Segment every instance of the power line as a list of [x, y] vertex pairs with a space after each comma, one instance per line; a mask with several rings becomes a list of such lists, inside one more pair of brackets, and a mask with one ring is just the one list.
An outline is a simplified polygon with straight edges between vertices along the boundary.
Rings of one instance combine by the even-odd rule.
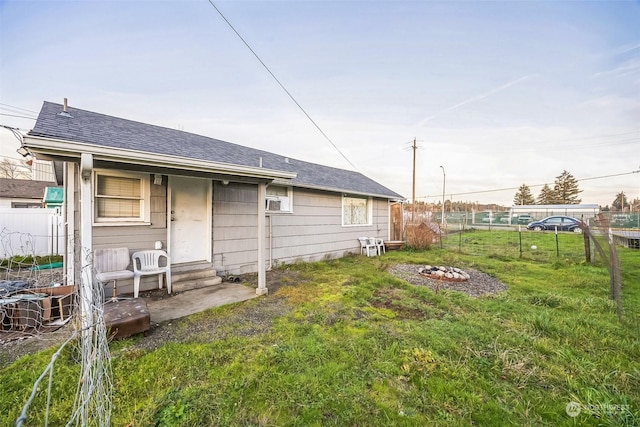
[[0, 113], [0, 115], [5, 116], [12, 117], [29, 119], [34, 120], [36, 120], [36, 117], [30, 116], [17, 115], [5, 113]]
[[273, 73], [269, 68], [234, 27], [217, 7], [212, 0], [209, 0], [209, 2], [231, 29], [239, 38], [254, 56], [283, 90], [311, 122], [323, 136], [333, 147], [353, 168], [357, 170], [357, 168], [327, 135], [293, 96]]
[[10, 109], [37, 114], [39, 113], [36, 111], [26, 109], [18, 107], [3, 103], [0, 103], [0, 106], [8, 107]]
[[612, 137], [617, 136], [636, 135], [640, 135], [640, 131], [636, 130], [632, 131], [612, 134], [599, 135], [591, 136], [579, 137], [563, 139], [564, 140], [559, 140], [560, 142], [565, 141], [576, 141], [592, 139], [596, 139]]
[[8, 126], [0, 124], [0, 127], [5, 129], [9, 130], [20, 143], [22, 146], [23, 140], [23, 136], [20, 132], [18, 128], [15, 128]]
[[[509, 152], [514, 154], [519, 153], [536, 153], [544, 150], [550, 147], [555, 151], [567, 151], [579, 149], [596, 148], [634, 144], [640, 144], [640, 130], [626, 132], [570, 138], [557, 139], [555, 138], [546, 138], [545, 141], [528, 141], [525, 143], [519, 143], [527, 146], [523, 147], [515, 146], [509, 148]], [[461, 144], [467, 153], [485, 153], [492, 150], [474, 141], [473, 147], [469, 148], [467, 145]], [[569, 142], [578, 142], [581, 141], [587, 141], [582, 143], [567, 145], [560, 145], [558, 144]]]
[[[495, 189], [475, 191], [473, 192], [451, 193], [450, 194], [451, 197], [458, 196], [480, 194], [506, 191], [517, 190], [521, 187], [517, 186], [519, 187], [514, 187]], [[593, 177], [578, 179], [576, 179], [577, 182], [592, 180], [608, 178], [629, 175], [637, 173], [640, 173], [640, 169], [635, 171], [615, 174]], [[429, 195], [418, 197], [421, 199], [426, 199], [431, 198], [440, 197], [440, 195]], [[544, 185], [548, 185], [548, 183], [540, 184], [528, 185], [529, 188], [539, 187], [543, 187]]]
[[[635, 143], [640, 143], [640, 138], [636, 137], [632, 137], [614, 141], [607, 141], [597, 142], [589, 144], [585, 144], [569, 145], [563, 147], [559, 147], [556, 145], [552, 146], [554, 151], [561, 151], [581, 149], [603, 147], [632, 144]], [[536, 152], [541, 151], [545, 147], [533, 147], [528, 149], [518, 150], [513, 151], [515, 152]], [[558, 140], [553, 143], [564, 142], [563, 140]]]

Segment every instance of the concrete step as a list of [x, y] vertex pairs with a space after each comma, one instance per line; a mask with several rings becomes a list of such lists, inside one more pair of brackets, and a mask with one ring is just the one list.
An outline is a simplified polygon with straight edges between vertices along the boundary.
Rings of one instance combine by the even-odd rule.
[[172, 280], [172, 291], [177, 293], [186, 291], [219, 285], [222, 283], [222, 278], [218, 277], [213, 277], [213, 278], [193, 280], [187, 281], [183, 281], [175, 283]]
[[215, 269], [211, 268], [202, 268], [200, 269], [196, 269], [185, 271], [174, 271], [172, 268], [172, 282], [178, 282], [205, 279], [213, 277], [217, 277], [217, 273]]
[[171, 269], [173, 273], [177, 273], [193, 271], [204, 270], [213, 268], [212, 263], [204, 261], [196, 261], [192, 262], [189, 262], [176, 264], [172, 264]]
[[222, 283], [222, 279], [216, 275], [216, 269], [211, 268], [178, 272], [172, 274], [172, 292], [180, 292], [212, 286], [218, 285]]

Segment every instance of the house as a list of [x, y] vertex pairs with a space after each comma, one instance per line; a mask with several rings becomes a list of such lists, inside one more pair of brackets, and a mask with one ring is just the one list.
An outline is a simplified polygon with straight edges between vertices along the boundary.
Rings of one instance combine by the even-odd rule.
[[[402, 220], [390, 218], [392, 210], [401, 213], [402, 196], [359, 173], [302, 161], [199, 135], [69, 107], [45, 101], [34, 127], [24, 139], [24, 147], [40, 159], [64, 161], [65, 213], [70, 235], [79, 237], [75, 250], [68, 248], [67, 275], [79, 280], [79, 270], [71, 262], [82, 265], [77, 244], [86, 249], [126, 246], [132, 251], [162, 246], [170, 253], [172, 268], [212, 267], [220, 274], [258, 273], [258, 293], [266, 293], [265, 272], [271, 265], [339, 257], [349, 253], [359, 253], [358, 237], [365, 236], [399, 240], [400, 236], [391, 235], [392, 224]], [[152, 289], [154, 282], [142, 283], [141, 289]]]
[[47, 194], [48, 188], [56, 188], [56, 182], [24, 179], [18, 179], [0, 178], [0, 208], [40, 208], [45, 206], [44, 202], [44, 198]]
[[24, 179], [14, 179], [0, 178], [0, 260], [14, 256], [36, 256], [61, 255], [64, 250], [65, 241], [61, 221], [60, 208], [62, 201], [62, 187], [57, 187], [55, 182]]

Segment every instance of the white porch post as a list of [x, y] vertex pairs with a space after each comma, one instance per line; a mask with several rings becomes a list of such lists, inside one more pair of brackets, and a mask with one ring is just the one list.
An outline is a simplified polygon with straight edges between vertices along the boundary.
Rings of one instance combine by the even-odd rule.
[[256, 295], [264, 295], [268, 293], [268, 290], [266, 286], [265, 254], [266, 254], [265, 246], [266, 234], [265, 230], [266, 222], [265, 218], [266, 210], [265, 199], [266, 201], [266, 183], [260, 182], [258, 185], [258, 219], [257, 223], [258, 253], [258, 286], [256, 290]]
[[91, 176], [93, 168], [93, 158], [92, 154], [86, 153], [81, 153], [80, 182], [80, 241], [81, 245], [80, 252], [80, 261], [82, 270], [81, 279], [81, 311], [82, 327], [87, 329], [91, 324], [93, 302], [92, 297], [93, 293], [92, 288], [92, 268], [88, 268], [86, 264], [87, 259], [91, 259], [92, 243], [92, 201]]
[[[81, 274], [80, 302], [81, 340], [81, 354], [86, 355], [92, 348], [92, 344], [95, 331], [94, 318], [94, 312], [95, 302], [93, 297], [92, 272], [93, 268], [92, 255], [92, 190], [91, 177], [93, 169], [93, 156], [89, 153], [81, 153], [80, 176], [80, 241], [81, 245], [80, 252]], [[81, 366], [82, 396], [91, 396], [94, 386], [92, 379], [92, 364], [85, 359]], [[86, 422], [87, 411], [83, 410], [80, 414], [80, 419], [83, 426]]]
[[74, 250], [77, 243], [75, 240], [75, 201], [76, 169], [73, 164], [64, 161], [63, 170], [64, 170], [63, 179], [64, 196], [63, 200], [64, 216], [64, 228], [66, 235], [66, 247], [64, 261], [66, 272], [66, 285], [72, 284], [74, 285], [77, 283], [76, 264], [75, 254]]

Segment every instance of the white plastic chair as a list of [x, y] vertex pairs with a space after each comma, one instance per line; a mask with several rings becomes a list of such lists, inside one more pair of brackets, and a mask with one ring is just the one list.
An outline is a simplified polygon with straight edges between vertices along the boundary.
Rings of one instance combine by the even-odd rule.
[[374, 239], [366, 237], [359, 237], [358, 239], [360, 243], [361, 250], [361, 254], [367, 253], [366, 254], [367, 256], [371, 256], [376, 254], [377, 252], [377, 248]]
[[381, 238], [376, 238], [374, 239], [378, 255], [382, 255], [384, 252], [386, 255], [386, 249], [384, 244], [384, 240]]
[[103, 284], [113, 281], [112, 301], [117, 301], [117, 280], [130, 279], [134, 277], [134, 272], [126, 268], [130, 265], [129, 250], [125, 246], [124, 248], [111, 248], [95, 249], [93, 252], [93, 265], [96, 272], [96, 279]]
[[[163, 275], [166, 275], [167, 290], [170, 295], [171, 293], [171, 282], [170, 259], [167, 253], [162, 250], [144, 250], [135, 252], [132, 256], [134, 284], [134, 298], [137, 298], [139, 293], [140, 277], [150, 275], [158, 275], [159, 286], [158, 289], [162, 289]], [[160, 265], [160, 261], [163, 257], [164, 259], [163, 265]]]

